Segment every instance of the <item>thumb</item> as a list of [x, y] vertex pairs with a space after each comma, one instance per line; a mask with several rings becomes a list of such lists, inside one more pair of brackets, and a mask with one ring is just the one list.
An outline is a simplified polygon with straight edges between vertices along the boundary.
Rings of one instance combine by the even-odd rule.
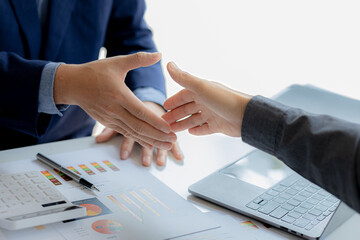
[[124, 70], [128, 71], [141, 67], [146, 67], [154, 64], [158, 62], [161, 58], [161, 53], [153, 53], [141, 52], [137, 52], [137, 53], [124, 56], [121, 56], [121, 65]]
[[169, 62], [167, 66], [168, 71], [173, 80], [179, 84], [183, 87], [189, 90], [194, 91], [198, 90], [200, 86], [200, 84], [204, 81], [184, 71], [177, 67], [177, 65], [173, 62]]

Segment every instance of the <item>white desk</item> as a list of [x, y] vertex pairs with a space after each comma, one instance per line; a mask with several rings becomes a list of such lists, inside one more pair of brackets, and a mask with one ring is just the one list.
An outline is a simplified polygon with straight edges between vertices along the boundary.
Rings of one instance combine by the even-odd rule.
[[[157, 177], [180, 195], [197, 206], [202, 210], [206, 209], [210, 210], [214, 209], [219, 210], [228, 214], [237, 215], [237, 213], [232, 212], [197, 198], [192, 197], [187, 190], [188, 186], [218, 169], [223, 166], [230, 163], [238, 158], [238, 157], [252, 149], [252, 148], [242, 143], [241, 139], [227, 137], [220, 135], [216, 135], [204, 137], [194, 137], [185, 132], [178, 134], [179, 140], [186, 159], [181, 163], [175, 162], [172, 159], [168, 160], [166, 167], [159, 168], [154, 163], [148, 168], [151, 173]], [[52, 154], [71, 151], [92, 147], [96, 144], [93, 137], [84, 138], [71, 140], [9, 150], [4, 151], [0, 151], [0, 162], [4, 161], [24, 159], [34, 157], [39, 151], [45, 154]], [[359, 213], [355, 215], [329, 236], [328, 240], [339, 239], [357, 239], [360, 235], [360, 227], [359, 229], [360, 217]], [[140, 161], [140, 148], [136, 147], [131, 156], [134, 161]], [[122, 138], [118, 137], [106, 144], [120, 145]], [[289, 234], [281, 232], [281, 234], [287, 236], [292, 239], [296, 239]]]

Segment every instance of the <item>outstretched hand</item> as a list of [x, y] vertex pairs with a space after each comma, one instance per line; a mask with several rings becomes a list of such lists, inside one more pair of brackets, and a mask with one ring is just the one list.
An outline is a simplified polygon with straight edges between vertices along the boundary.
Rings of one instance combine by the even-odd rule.
[[175, 134], [171, 132], [169, 124], [160, 117], [146, 107], [144, 103], [139, 100], [126, 85], [124, 81], [127, 73], [131, 70], [136, 68], [149, 66], [159, 61], [161, 57], [161, 53], [151, 53], [139, 52], [139, 53], [123, 56], [119, 56], [77, 65], [65, 64], [61, 64], [57, 70], [54, 83], [54, 99], [56, 104], [70, 104], [79, 106], [93, 118], [108, 127], [125, 136], [133, 139], [141, 145], [150, 149], [154, 146], [158, 148], [168, 150], [172, 148], [177, 139]]
[[[134, 146], [135, 140], [129, 137], [125, 137], [122, 143], [120, 150], [120, 158], [123, 160], [127, 159], [132, 151]], [[154, 158], [153, 154], [154, 150], [153, 148], [148, 148], [142, 147], [142, 164], [145, 166], [150, 166]], [[100, 143], [109, 141], [113, 136], [118, 135], [117, 132], [109, 128], [105, 128], [101, 134], [96, 137], [96, 142]], [[166, 164], [166, 160], [168, 155], [168, 151], [161, 149], [157, 149], [156, 153], [155, 160], [158, 166], [163, 166]], [[151, 102], [143, 102], [147, 107], [156, 114], [160, 116], [165, 112], [158, 104]], [[172, 145], [171, 151], [176, 161], [177, 160], [182, 160], [183, 156], [181, 151], [177, 142], [173, 142]]]
[[218, 83], [201, 79], [181, 70], [173, 63], [168, 63], [167, 68], [173, 80], [185, 88], [165, 101], [164, 108], [170, 111], [163, 115], [163, 119], [171, 124], [171, 129], [176, 132], [188, 129], [190, 134], [197, 135], [206, 135], [214, 133], [222, 133], [229, 136], [237, 137], [241, 136], [241, 128], [243, 115], [247, 104], [251, 98], [250, 96], [236, 91], [226, 87]]

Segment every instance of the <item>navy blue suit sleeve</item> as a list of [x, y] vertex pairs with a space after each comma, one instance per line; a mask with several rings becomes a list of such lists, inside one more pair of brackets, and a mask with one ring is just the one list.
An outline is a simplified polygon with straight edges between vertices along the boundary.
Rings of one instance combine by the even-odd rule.
[[242, 137], [243, 141], [275, 156], [301, 175], [322, 187], [342, 200], [358, 212], [360, 212], [360, 124], [345, 121], [340, 119], [325, 115], [310, 114], [300, 109], [289, 107], [269, 99], [259, 96], [252, 98], [245, 110], [242, 127]]
[[[109, 20], [106, 38], [104, 46], [106, 47], [108, 53], [108, 57], [119, 55], [125, 55], [141, 51], [152, 52], [157, 51], [152, 37], [152, 33], [144, 21], [144, 15], [146, 6], [144, 0], [114, 0], [113, 5], [112, 12]], [[129, 72], [126, 78], [126, 84], [132, 91], [142, 87], [151, 87], [160, 91], [166, 96], [164, 77], [162, 71], [160, 61], [152, 66], [133, 70]]]
[[44, 67], [49, 61], [33, 60], [27, 60], [14, 53], [0, 51], [0, 82], [1, 86], [0, 95], [0, 126], [16, 130], [36, 137], [44, 133], [48, 125], [43, 123], [49, 122], [49, 117], [38, 113], [38, 97], [41, 74]]

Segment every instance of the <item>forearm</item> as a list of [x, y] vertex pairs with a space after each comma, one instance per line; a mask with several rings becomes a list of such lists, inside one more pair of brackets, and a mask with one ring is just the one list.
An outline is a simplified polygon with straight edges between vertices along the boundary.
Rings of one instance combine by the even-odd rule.
[[341, 199], [360, 213], [360, 163], [360, 125], [323, 115], [315, 115], [309, 114], [299, 109], [291, 108], [260, 96], [256, 96], [249, 103], [245, 111], [242, 128], [242, 135], [243, 141], [277, 157], [297, 172], [335, 195]]

